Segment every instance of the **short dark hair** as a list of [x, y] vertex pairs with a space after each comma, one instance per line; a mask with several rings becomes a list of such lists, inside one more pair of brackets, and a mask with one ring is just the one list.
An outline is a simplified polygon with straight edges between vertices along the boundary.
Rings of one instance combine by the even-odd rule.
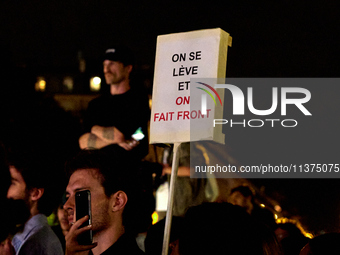
[[62, 196], [65, 185], [65, 176], [64, 176], [60, 165], [48, 155], [47, 151], [44, 152], [44, 148], [37, 149], [36, 147], [26, 147], [21, 144], [17, 145], [11, 144], [13, 145], [7, 148], [7, 152], [8, 164], [15, 167], [21, 174], [25, 182], [27, 191], [33, 188], [43, 188], [44, 192], [38, 203], [38, 212], [49, 216], [57, 206]]
[[93, 149], [89, 150], [81, 150], [75, 157], [70, 160], [66, 162], [66, 172], [68, 180], [74, 172], [81, 169], [93, 169], [98, 170], [100, 181], [104, 189], [105, 193], [108, 197], [120, 190], [125, 192], [129, 192], [130, 186], [127, 179], [128, 179], [130, 174], [126, 174], [128, 173], [135, 172], [137, 165], [132, 162], [127, 162], [123, 160], [118, 159], [115, 154], [110, 155], [109, 152], [99, 149]]
[[128, 197], [128, 201], [123, 212], [123, 225], [131, 231], [133, 231], [133, 223], [136, 215], [134, 215], [137, 198], [141, 193], [140, 187], [135, 177], [140, 165], [139, 163], [129, 161], [125, 158], [119, 157], [118, 155], [102, 149], [95, 149], [91, 150], [82, 150], [72, 159], [67, 162], [65, 167], [68, 180], [72, 174], [78, 170], [85, 169], [93, 169], [98, 171], [98, 177], [100, 182], [104, 189], [105, 195], [108, 197], [120, 190], [126, 193]]

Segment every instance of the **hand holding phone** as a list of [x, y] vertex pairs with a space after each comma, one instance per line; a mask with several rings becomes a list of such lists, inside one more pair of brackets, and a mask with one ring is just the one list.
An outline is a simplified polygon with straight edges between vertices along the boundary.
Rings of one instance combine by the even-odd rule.
[[[84, 217], [84, 216], [88, 216], [88, 220], [82, 224], [79, 228], [82, 228], [92, 224], [91, 205], [91, 194], [89, 190], [84, 190], [76, 192], [75, 197], [76, 216], [76, 220], [78, 220]], [[79, 244], [82, 245], [87, 245], [92, 244], [93, 240], [92, 239], [92, 230], [90, 230], [80, 234], [77, 239]]]
[[88, 225], [90, 226], [84, 228], [80, 228], [80, 227], [84, 222], [88, 220], [88, 216], [86, 216], [81, 219], [75, 222], [71, 227], [69, 231], [65, 236], [66, 245], [65, 246], [65, 254], [68, 255], [79, 255], [88, 254], [88, 251], [94, 248], [98, 245], [97, 243], [93, 243], [88, 245], [79, 244], [78, 239], [78, 238], [81, 232], [82, 233], [89, 231], [92, 227], [92, 225]]

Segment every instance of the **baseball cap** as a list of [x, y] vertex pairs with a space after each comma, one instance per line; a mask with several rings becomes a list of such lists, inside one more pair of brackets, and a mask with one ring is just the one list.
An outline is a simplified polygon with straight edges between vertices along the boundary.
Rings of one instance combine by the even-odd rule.
[[103, 58], [103, 62], [105, 60], [117, 61], [122, 62], [125, 66], [128, 65], [133, 65], [134, 63], [134, 56], [131, 50], [128, 48], [124, 46], [114, 46], [116, 47], [109, 48], [106, 50]]

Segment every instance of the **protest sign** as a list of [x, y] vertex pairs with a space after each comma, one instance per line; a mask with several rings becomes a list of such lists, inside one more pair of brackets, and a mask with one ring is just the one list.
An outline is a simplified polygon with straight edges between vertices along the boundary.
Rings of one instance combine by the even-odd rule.
[[[154, 81], [153, 86], [153, 98], [151, 119], [150, 126], [150, 143], [167, 143], [184, 142], [204, 140], [213, 140], [224, 144], [224, 136], [221, 129], [212, 129], [213, 119], [223, 118], [223, 107], [208, 109], [207, 114], [202, 113], [200, 106], [194, 109], [190, 104], [194, 100], [199, 103], [201, 98], [191, 97], [190, 92], [190, 86], [197, 86], [189, 83], [191, 78], [225, 78], [228, 44], [230, 47], [232, 39], [228, 33], [219, 28], [211, 29], [164, 35], [158, 36], [156, 52]], [[191, 134], [190, 125], [194, 125], [202, 129], [195, 128]], [[223, 90], [219, 95], [223, 101]]]

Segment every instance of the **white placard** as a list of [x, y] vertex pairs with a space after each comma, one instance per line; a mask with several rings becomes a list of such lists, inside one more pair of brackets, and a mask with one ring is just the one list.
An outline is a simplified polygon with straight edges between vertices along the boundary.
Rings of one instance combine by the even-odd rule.
[[[167, 143], [184, 142], [204, 140], [213, 140], [219, 142], [224, 143], [224, 136], [220, 130], [212, 128], [214, 118], [222, 118], [223, 114], [223, 106], [216, 111], [210, 108], [210, 116], [200, 114], [201, 109], [194, 109], [189, 105], [193, 99], [190, 95], [190, 79], [195, 78], [225, 78], [228, 45], [231, 46], [231, 38], [228, 33], [219, 28], [211, 29], [164, 35], [158, 36], [157, 42], [152, 101], [152, 110], [150, 124], [150, 143]], [[193, 134], [190, 128], [191, 119], [195, 121], [195, 125], [203, 127], [199, 130], [195, 127]], [[201, 98], [194, 98], [200, 102]]]

